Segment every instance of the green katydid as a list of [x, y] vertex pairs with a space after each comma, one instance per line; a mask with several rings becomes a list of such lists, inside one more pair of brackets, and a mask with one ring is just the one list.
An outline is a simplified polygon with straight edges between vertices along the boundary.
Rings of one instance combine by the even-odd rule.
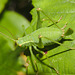
[[[62, 28], [62, 29], [58, 26], [57, 25], [56, 22], [55, 22], [49, 17], [39, 8], [37, 9], [38, 17], [37, 25], [36, 29], [38, 30], [36, 30], [30, 34], [27, 35], [23, 37], [18, 39], [19, 40], [15, 40], [10, 38], [6, 35], [0, 32], [0, 33], [4, 35], [8, 38], [16, 42], [18, 46], [19, 44], [20, 47], [24, 46], [23, 47], [25, 46], [30, 48], [29, 49], [31, 54], [32, 59], [35, 60], [35, 58], [32, 51], [32, 47], [36, 50], [43, 54], [43, 55], [47, 55], [42, 51], [41, 51], [37, 48], [44, 48], [44, 46], [52, 45], [52, 44], [56, 43], [60, 45], [62, 44], [57, 41], [60, 41], [64, 35], [68, 35], [66, 34], [73, 31], [70, 29], [65, 33], [64, 34], [64, 29], [66, 25]], [[52, 27], [42, 27], [44, 28], [41, 27], [40, 16], [40, 12], [42, 12], [49, 20], [53, 22], [53, 25], [55, 25], [58, 27], [56, 28], [55, 28], [51, 26]], [[59, 71], [57, 70], [56, 69], [52, 63], [51, 63], [53, 67], [57, 74], [59, 74]], [[46, 58], [50, 61], [48, 57], [46, 56]]]

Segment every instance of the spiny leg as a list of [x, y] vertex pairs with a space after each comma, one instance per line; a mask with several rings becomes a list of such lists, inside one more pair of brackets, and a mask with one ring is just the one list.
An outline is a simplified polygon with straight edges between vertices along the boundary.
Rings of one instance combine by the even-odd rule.
[[[58, 21], [54, 22], [56, 23], [60, 22], [60, 21], [62, 18], [62, 16], [61, 16]], [[42, 21], [45, 21], [50, 19], [42, 19]]]
[[60, 36], [64, 36], [65, 32], [64, 34], [64, 30], [65, 29], [67, 25], [67, 21], [66, 23], [61, 29], [63, 32], [63, 34]]
[[29, 46], [29, 49], [31, 54], [31, 58], [33, 65], [34, 70], [36, 71], [36, 75], [38, 75], [38, 67], [36, 61], [36, 59], [32, 51], [32, 46]]
[[[56, 24], [59, 23], [62, 18], [62, 16], [61, 16], [58, 21], [55, 22]], [[47, 27], [49, 27], [55, 24], [52, 24]]]
[[37, 8], [37, 10], [42, 12], [49, 20], [53, 22], [53, 24], [54, 24], [60, 29], [61, 29], [52, 18], [51, 18], [47, 15], [45, 13], [41, 8]]
[[45, 53], [46, 52], [44, 52], [40, 50], [34, 45], [33, 44], [34, 49], [42, 54], [46, 56], [47, 59], [52, 66], [54, 70], [55, 70], [58, 75], [59, 75], [59, 73], [57, 69], [55, 67], [51, 61]]
[[57, 23], [60, 22], [61, 18], [62, 20], [62, 15], [57, 22]]
[[70, 27], [65, 33], [64, 30], [65, 32], [64, 28], [65, 29], [67, 25], [67, 21], [66, 23], [61, 29], [63, 33], [61, 36], [64, 37], [62, 36], [67, 36], [72, 34], [73, 32], [73, 31]]
[[[47, 15], [46, 14], [41, 8], [37, 8], [37, 11], [40, 12], [41, 11], [49, 20], [53, 22], [53, 25], [56, 25], [60, 30], [61, 28], [56, 24], [62, 19], [62, 15], [60, 18], [57, 22], [55, 21]], [[66, 28], [67, 22], [64, 27], [63, 26], [62, 31], [64, 31], [65, 26]], [[63, 32], [63, 34], [64, 34], [64, 33]]]

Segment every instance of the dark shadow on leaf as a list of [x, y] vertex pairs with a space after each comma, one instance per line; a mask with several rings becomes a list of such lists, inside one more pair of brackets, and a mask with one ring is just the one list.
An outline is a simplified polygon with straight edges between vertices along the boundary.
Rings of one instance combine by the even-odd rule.
[[36, 60], [39, 60], [40, 64], [44, 65], [50, 68], [51, 70], [52, 68], [55, 72], [55, 68], [52, 66], [45, 63], [36, 56], [34, 56], [38, 59]]
[[[39, 59], [36, 55], [37, 54], [41, 55], [42, 57], [43, 55], [37, 51], [33, 49], [33, 53], [36, 59], [37, 60], [41, 63], [40, 64], [44, 65], [54, 70], [55, 71], [54, 67], [45, 63]], [[34, 64], [32, 59], [31, 56], [31, 55], [28, 49], [24, 51], [24, 53], [26, 56], [30, 56], [30, 60], [35, 73], [37, 73], [37, 71], [34, 66], [36, 64]]]
[[[71, 49], [70, 49], [63, 51], [50, 56], [47, 57], [50, 58], [63, 53], [66, 52], [71, 51]], [[41, 61], [48, 59], [46, 58], [42, 60]]]

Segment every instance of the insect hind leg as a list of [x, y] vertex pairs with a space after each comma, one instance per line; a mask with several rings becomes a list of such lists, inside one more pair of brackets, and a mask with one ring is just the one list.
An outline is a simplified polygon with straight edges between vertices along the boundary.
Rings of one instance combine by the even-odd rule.
[[[58, 21], [55, 22], [55, 24], [59, 23], [62, 18], [62, 16], [61, 16]], [[54, 23], [48, 26], [49, 27], [54, 25], [54, 24]]]
[[65, 33], [64, 34], [64, 29], [65, 29], [67, 25], [67, 21], [66, 23], [61, 29], [63, 33], [61, 36], [63, 37]]
[[40, 50], [34, 45], [33, 44], [34, 49], [39, 52], [45, 56], [46, 56], [47, 59], [52, 66], [54, 70], [55, 70], [58, 75], [59, 75], [59, 72], [55, 67], [51, 61], [46, 54], [46, 53]]

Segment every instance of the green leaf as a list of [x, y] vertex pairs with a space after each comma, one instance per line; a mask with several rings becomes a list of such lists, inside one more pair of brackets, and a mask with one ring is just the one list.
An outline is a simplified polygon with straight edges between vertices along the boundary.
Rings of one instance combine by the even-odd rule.
[[[15, 42], [11, 40], [11, 39], [15, 39], [14, 40], [20, 37], [24, 37], [23, 36], [25, 32], [26, 31], [27, 33], [28, 34], [32, 32], [32, 30], [30, 26], [30, 22], [25, 18], [21, 15], [15, 12], [11, 11], [7, 11], [5, 12], [4, 12], [2, 17], [0, 21], [0, 32], [4, 33], [5, 35], [1, 35], [3, 34], [0, 34], [0, 63], [1, 65], [0, 70], [0, 74], [3, 75], [17, 75], [17, 72], [21, 72], [20, 71], [22, 68], [20, 64], [19, 66], [17, 59], [18, 61], [18, 57], [19, 57], [21, 52], [24, 50], [26, 50], [18, 47], [17, 48]], [[6, 34], [8, 37], [12, 38], [10, 39], [5, 36]], [[22, 26], [23, 24], [24, 26], [24, 28]], [[12, 32], [13, 35], [11, 35]], [[23, 28], [24, 29], [25, 29], [24, 31]]]
[[[0, 25], [1, 25], [9, 30], [14, 36], [12, 37], [19, 38], [17, 37], [22, 37], [22, 36], [24, 33], [26, 29], [30, 26], [30, 22], [25, 18], [21, 15], [13, 11], [6, 11], [6, 13], [5, 11], [1, 20]], [[24, 28], [25, 30], [23, 30], [23, 26], [24, 24]], [[26, 33], [28, 33], [32, 32], [30, 31], [28, 32]]]
[[[36, 75], [34, 74], [43, 75], [41, 74], [46, 75], [57, 75], [56, 71], [52, 68], [56, 68], [58, 71], [60, 75], [74, 75], [75, 73], [75, 61], [74, 63], [75, 57], [75, 50], [70, 50], [69, 48], [75, 47], [75, 41], [69, 40], [69, 37], [68, 39], [64, 41], [65, 40], [59, 41], [63, 44], [60, 46], [56, 44], [49, 46], [48, 46], [41, 50], [44, 50], [47, 54], [47, 55], [50, 60], [51, 61], [47, 60], [46, 56], [45, 56], [41, 54], [35, 50], [33, 48], [33, 52], [34, 54], [35, 58], [34, 62], [33, 59], [32, 61], [33, 55], [31, 59], [30, 53], [28, 47], [27, 49], [25, 48], [21, 49], [23, 48], [15, 48], [14, 52], [13, 50], [12, 52], [14, 46], [14, 44], [15, 43], [11, 43], [9, 39], [6, 39], [6, 36], [5, 39], [6, 40], [0, 39], [0, 41], [4, 41], [2, 42], [0, 42], [1, 49], [0, 56], [1, 54], [0, 58], [1, 64], [0, 70], [1, 75], [3, 74], [3, 75], [7, 74], [5, 75], [16, 75], [17, 70], [18, 71], [22, 71], [26, 73], [25, 74], [27, 73], [29, 75]], [[74, 20], [75, 18], [75, 4], [74, 0], [64, 0], [66, 1], [62, 0], [32, 0], [32, 4], [34, 5], [34, 9], [31, 12], [32, 16], [31, 27], [30, 24], [26, 19], [25, 21], [25, 18], [20, 15], [16, 13], [11, 11], [7, 11], [3, 14], [2, 19], [0, 23], [0, 25], [1, 25], [5, 27], [13, 34], [16, 39], [23, 36], [25, 32], [22, 28], [23, 27], [22, 25], [26, 26], [25, 27], [25, 31], [26, 29], [27, 34], [31, 33], [33, 29], [34, 31], [36, 30], [37, 20], [37, 14], [36, 10], [37, 8], [41, 8], [47, 15], [55, 21], [59, 21], [57, 20], [62, 16], [63, 16], [61, 21], [58, 23], [57, 24], [58, 26], [62, 28], [65, 24], [67, 21], [68, 23], [68, 24], [66, 28], [65, 29], [66, 31], [69, 27], [70, 28], [74, 30], [74, 33], [72, 35], [73, 38], [75, 38], [75, 24], [74, 26], [75, 22]], [[22, 67], [24, 62], [23, 61], [22, 65], [18, 64], [18, 56], [20, 56], [21, 51], [24, 51], [24, 53], [27, 57], [27, 60], [29, 64], [28, 68]], [[47, 20], [47, 21], [42, 22], [42, 27], [48, 26], [52, 24], [52, 22]], [[9, 32], [2, 28], [0, 28], [1, 33], [2, 32], [10, 37], [12, 37], [9, 33]], [[41, 22], [43, 18], [48, 19], [46, 16], [41, 13], [40, 16], [41, 14]], [[37, 68], [38, 66], [37, 72], [35, 69], [33, 65], [34, 64], [36, 64]], [[12, 44], [13, 44], [13, 46], [11, 46]], [[32, 30], [31, 28], [32, 25]], [[7, 60], [6, 58], [7, 56]], [[52, 61], [52, 65], [51, 63]], [[2, 36], [1, 37], [2, 39]]]
[[[70, 36], [73, 37], [74, 40], [75, 36], [75, 24], [74, 26], [75, 22], [74, 20], [75, 18], [75, 7], [74, 9], [75, 5], [75, 1], [73, 0], [64, 0], [66, 1], [62, 0], [32, 0], [32, 5], [33, 3], [34, 8], [31, 12], [32, 16], [33, 20], [32, 18], [31, 24], [33, 27], [34, 31], [36, 30], [37, 20], [37, 14], [36, 10], [37, 8], [41, 8], [45, 13], [47, 15], [51, 18], [56, 22], [60, 19], [61, 15], [62, 17], [62, 19], [60, 20], [61, 21], [56, 24], [61, 28], [66, 24], [67, 21], [68, 24], [66, 28], [65, 29], [65, 33], [69, 27], [70, 28], [73, 29], [74, 33], [73, 31], [73, 34]], [[48, 50], [47, 55], [48, 56], [50, 57], [51, 61], [54, 65], [55, 67], [53, 68], [55, 68], [59, 71], [60, 75], [66, 74], [70, 75], [74, 75], [75, 74], [74, 70], [75, 70], [74, 66], [75, 66], [74, 64], [75, 62], [74, 63], [75, 57], [74, 59], [75, 55], [75, 50], [70, 50], [71, 47], [75, 48], [74, 43], [72, 45], [72, 40], [68, 40], [71, 38], [69, 37], [64, 41], [65, 40], [61, 40], [63, 41], [62, 45], [63, 44], [62, 46], [53, 45], [46, 47], [46, 50]], [[41, 73], [42, 75], [44, 71], [44, 74], [47, 73], [54, 75], [56, 75], [55, 71], [50, 68], [49, 69], [46, 65], [47, 68], [41, 66], [42, 72], [40, 69], [40, 73], [38, 70], [39, 74]], [[52, 22], [50, 21], [45, 21], [42, 23], [42, 27], [44, 27], [52, 24]], [[49, 65], [49, 64], [45, 57], [43, 57], [41, 61], [45, 62], [44, 63]], [[41, 13], [41, 21], [43, 18], [48, 19], [45, 15]], [[39, 65], [38, 67], [40, 67]]]
[[18, 48], [17, 47], [15, 51], [11, 51], [10, 47], [8, 45], [7, 41], [2, 38], [0, 38], [0, 66], [1, 64], [0, 69], [0, 74], [3, 75], [17, 75], [17, 73], [21, 68], [21, 67], [17, 62], [19, 54], [20, 56], [21, 51], [24, 51], [22, 49]]
[[[18, 38], [23, 37], [24, 34], [25, 34], [25, 31], [28, 34], [32, 32], [32, 29], [31, 29], [30, 22], [25, 18], [23, 16], [13, 11], [6, 11], [6, 12], [5, 11], [0, 22], [0, 32], [4, 33], [6, 35], [15, 40], [18, 39]], [[12, 46], [13, 43], [12, 43], [13, 41], [11, 42], [11, 40], [4, 36], [5, 39], [8, 40], [9, 45], [13, 48], [13, 46]], [[10, 32], [12, 33], [10, 34]], [[24, 27], [23, 26], [24, 25]], [[2, 26], [2, 27], [1, 27]], [[12, 35], [11, 35], [12, 34]]]
[[7, 3], [8, 0], [0, 0], [0, 14], [2, 12], [4, 8], [6, 3]]
[[[62, 16], [62, 18], [58, 24], [58, 26], [63, 27], [67, 21], [68, 24], [66, 28], [66, 29], [71, 28], [74, 30], [74, 26], [75, 20], [74, 22], [74, 17], [75, 13], [74, 15], [75, 11], [75, 10], [74, 6], [75, 8], [74, 0], [70, 0], [72, 1], [68, 0], [69, 1], [66, 0], [65, 1], [61, 0], [62, 1], [58, 0], [46, 0], [48, 1], [43, 0], [39, 1], [41, 0], [33, 0], [32, 3], [33, 4], [35, 8], [31, 11], [32, 16], [33, 14], [32, 18], [33, 18], [31, 23], [32, 25], [33, 26], [34, 26], [34, 31], [36, 28], [35, 29], [36, 26], [34, 25], [37, 25], [36, 21], [37, 23], [37, 14], [36, 10], [37, 8], [41, 8], [46, 14], [47, 15], [55, 21], [58, 21], [61, 16]], [[45, 21], [41, 24], [44, 26], [47, 26], [51, 24], [51, 23]], [[47, 18], [47, 17], [41, 13], [41, 19], [45, 18], [46, 20]]]

